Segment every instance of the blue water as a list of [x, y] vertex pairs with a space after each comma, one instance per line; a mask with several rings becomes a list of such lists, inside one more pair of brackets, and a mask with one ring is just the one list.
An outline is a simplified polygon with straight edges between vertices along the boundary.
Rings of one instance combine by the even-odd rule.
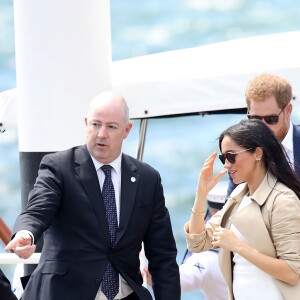
[[[111, 0], [112, 46], [112, 54], [114, 60], [122, 59], [146, 54], [197, 46], [210, 43], [254, 35], [288, 31], [300, 29], [299, 17], [300, 13], [300, 7], [297, 0], [288, 0], [284, 1], [276, 0], [263, 1], [229, 0], [224, 1], [212, 0], [126, 0]], [[185, 249], [185, 241], [183, 235], [183, 225], [189, 216], [194, 197], [198, 173], [206, 157], [213, 151], [217, 150], [216, 138], [223, 129], [242, 118], [240, 115], [198, 116], [166, 119], [150, 120], [145, 147], [144, 160], [152, 165], [160, 171], [164, 187], [167, 205], [169, 209], [175, 236], [178, 247], [178, 262], [180, 262]], [[20, 210], [20, 185], [17, 134], [17, 130], [12, 130], [0, 135], [0, 215], [11, 228]], [[1, 0], [0, 5], [0, 91], [16, 87], [14, 47], [13, 12], [13, 0]], [[124, 151], [136, 157], [137, 149], [138, 128], [139, 122], [135, 120], [133, 130], [125, 143]], [[182, 300], [203, 299], [199, 290], [182, 295]], [[294, 121], [299, 122], [299, 103], [294, 104]], [[8, 273], [11, 279], [13, 270], [11, 266], [0, 266]], [[217, 164], [216, 171], [221, 170], [221, 165]]]

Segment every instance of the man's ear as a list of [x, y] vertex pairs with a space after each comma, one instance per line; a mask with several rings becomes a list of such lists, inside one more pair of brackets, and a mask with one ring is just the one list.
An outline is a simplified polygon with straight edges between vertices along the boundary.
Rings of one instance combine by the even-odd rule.
[[286, 114], [290, 116], [292, 112], [293, 106], [291, 102], [287, 104], [285, 108]]

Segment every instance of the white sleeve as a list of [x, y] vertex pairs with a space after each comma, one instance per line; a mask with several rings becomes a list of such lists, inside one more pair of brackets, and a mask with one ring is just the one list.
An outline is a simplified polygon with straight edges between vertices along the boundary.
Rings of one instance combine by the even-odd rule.
[[[207, 272], [209, 272], [208, 267], [207, 252], [200, 253], [194, 253], [189, 257], [185, 261], [182, 265], [179, 266], [180, 273], [181, 291], [186, 292], [200, 288], [201, 290], [207, 278]], [[217, 254], [213, 254], [216, 256], [216, 260], [217, 258]]]
[[21, 230], [17, 232], [16, 235], [17, 236], [19, 234], [23, 233], [27, 233], [31, 236], [32, 242], [31, 244], [33, 245], [35, 241], [34, 239], [34, 235], [32, 234], [33, 233], [27, 230]]

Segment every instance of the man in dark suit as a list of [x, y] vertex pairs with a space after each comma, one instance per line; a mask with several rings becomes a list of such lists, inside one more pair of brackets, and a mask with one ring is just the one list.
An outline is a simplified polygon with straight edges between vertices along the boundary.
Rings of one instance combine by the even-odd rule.
[[[177, 252], [168, 211], [166, 207], [159, 173], [148, 165], [122, 153], [122, 142], [128, 135], [132, 126], [129, 120], [128, 107], [123, 97], [116, 93], [106, 92], [93, 99], [85, 121], [86, 127], [86, 145], [44, 156], [41, 162], [37, 179], [24, 212], [18, 217], [14, 229], [14, 237], [5, 249], [25, 258], [33, 252], [32, 240], [36, 242], [44, 233], [44, 245], [39, 265], [33, 273], [24, 291], [22, 300], [63, 300], [138, 299], [147, 300], [152, 298], [148, 290], [142, 286], [143, 280], [140, 272], [139, 255], [143, 244], [153, 278], [155, 300], [180, 299], [180, 286], [178, 266], [176, 262]], [[107, 208], [103, 192], [107, 175], [100, 169], [104, 165], [110, 165], [113, 188], [109, 193], [114, 194], [115, 208]], [[116, 286], [109, 285], [114, 281], [104, 279], [108, 273], [117, 275], [118, 288], [116, 294], [109, 296], [105, 290], [113, 290]], [[116, 208], [117, 226], [116, 236], [113, 244], [111, 239], [113, 212]]]
[[17, 298], [14, 293], [13, 293], [11, 289], [11, 285], [8, 279], [2, 271], [0, 268], [0, 300], [17, 300]]
[[[245, 93], [248, 111], [247, 116], [250, 119], [260, 119], [271, 129], [283, 146], [289, 159], [296, 173], [300, 178], [300, 126], [291, 123], [292, 104], [291, 101], [293, 99], [292, 88], [289, 82], [283, 78], [272, 74], [259, 74], [252, 79], [248, 84]], [[227, 198], [236, 186], [231, 177], [235, 172], [234, 165], [229, 169], [230, 181], [227, 193]]]

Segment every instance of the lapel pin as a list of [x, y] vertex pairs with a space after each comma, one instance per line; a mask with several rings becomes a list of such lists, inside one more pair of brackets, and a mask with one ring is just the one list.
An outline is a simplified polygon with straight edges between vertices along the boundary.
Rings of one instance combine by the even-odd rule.
[[136, 182], [136, 178], [135, 177], [131, 177], [131, 182]]

